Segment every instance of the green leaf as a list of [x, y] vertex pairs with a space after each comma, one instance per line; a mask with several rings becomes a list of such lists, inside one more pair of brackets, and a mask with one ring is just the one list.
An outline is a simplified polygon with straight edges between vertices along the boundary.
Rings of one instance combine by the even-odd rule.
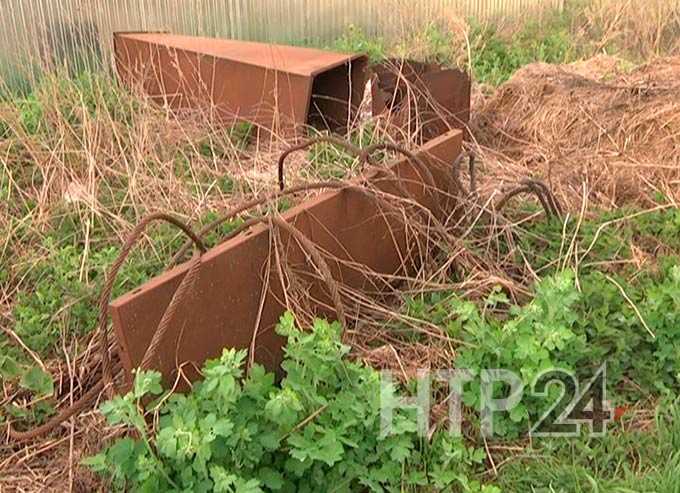
[[24, 388], [33, 392], [41, 396], [51, 395], [54, 390], [52, 378], [50, 375], [38, 367], [33, 367], [23, 374], [20, 380], [20, 385]]
[[269, 400], [265, 406], [265, 412], [270, 419], [281, 426], [290, 427], [294, 425], [299, 421], [298, 414], [303, 408], [303, 407], [296, 392], [291, 389], [286, 388], [276, 394]]
[[278, 324], [276, 328], [276, 332], [280, 335], [288, 337], [294, 334], [297, 330], [295, 326], [295, 320], [294, 316], [291, 311], [286, 311], [281, 317]]
[[0, 355], [0, 376], [7, 380], [15, 378], [21, 374], [21, 369], [15, 359], [8, 355]]
[[136, 371], [134, 380], [133, 393], [134, 398], [138, 400], [147, 395], [152, 395], [156, 396], [161, 394], [163, 391], [161, 384], [161, 374], [157, 371]]
[[107, 462], [114, 465], [123, 476], [133, 477], [137, 474], [137, 469], [136, 465], [140, 455], [144, 453], [143, 449], [139, 447], [137, 442], [131, 438], [127, 437], [115, 442], [106, 452], [107, 458]]
[[235, 493], [263, 493], [263, 491], [260, 487], [260, 483], [257, 479], [252, 479], [248, 480], [238, 479], [236, 483]]
[[176, 435], [176, 430], [172, 427], [166, 427], [159, 431], [156, 438], [157, 448], [160, 454], [172, 459], [177, 458], [178, 441]]
[[210, 476], [213, 482], [213, 491], [216, 493], [230, 493], [234, 491], [234, 485], [237, 479], [237, 476], [233, 474], [229, 474], [223, 467], [216, 465], [210, 467]]
[[518, 423], [524, 419], [528, 417], [527, 409], [524, 405], [520, 403], [514, 407], [510, 411], [510, 418], [513, 422]]
[[279, 472], [269, 467], [264, 467], [260, 469], [259, 468], [257, 476], [262, 480], [263, 485], [270, 489], [275, 491], [279, 490], [283, 487], [284, 483], [284, 479], [283, 475]]
[[108, 466], [106, 460], [106, 453], [101, 453], [93, 456], [87, 457], [81, 460], [81, 464], [89, 468], [95, 472], [103, 472], [107, 470]]

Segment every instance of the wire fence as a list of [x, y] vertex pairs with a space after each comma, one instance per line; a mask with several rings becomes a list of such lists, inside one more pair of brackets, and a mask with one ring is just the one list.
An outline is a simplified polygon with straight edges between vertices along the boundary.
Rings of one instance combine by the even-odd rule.
[[273, 42], [323, 44], [332, 42], [351, 25], [359, 27], [368, 35], [388, 38], [445, 16], [484, 19], [516, 16], [562, 8], [564, 0], [116, 0], [0, 0], [0, 75], [2, 67], [29, 63], [41, 70], [65, 62], [77, 64], [110, 64], [113, 31], [162, 30], [182, 34]]

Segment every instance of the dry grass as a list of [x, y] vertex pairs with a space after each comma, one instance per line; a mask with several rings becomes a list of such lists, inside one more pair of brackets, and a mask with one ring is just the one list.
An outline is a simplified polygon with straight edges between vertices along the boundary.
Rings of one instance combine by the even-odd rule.
[[563, 201], [578, 209], [582, 200], [608, 208], [629, 204], [649, 206], [668, 200], [675, 202], [679, 199], [680, 167], [680, 108], [678, 76], [680, 72], [680, 58], [662, 59], [632, 70], [622, 70], [618, 60], [607, 57], [597, 57], [586, 62], [563, 66], [536, 64], [525, 67], [488, 99], [481, 101], [473, 123], [473, 133], [493, 164], [485, 175], [489, 179], [496, 180], [507, 174], [518, 176], [529, 174], [547, 180], [557, 191]]
[[676, 0], [649, 0], [642, 4], [634, 0], [597, 0], [585, 6], [582, 15], [582, 20], [575, 30], [580, 35], [577, 41], [588, 40], [594, 55], [604, 50], [621, 52], [634, 55], [637, 59], [644, 60], [666, 55], [680, 54], [680, 3]]
[[[579, 64], [566, 66], [531, 65], [494, 93], [477, 92], [471, 129], [476, 141], [469, 146], [481, 157], [481, 186], [477, 197], [457, 197], [463, 214], [453, 214], [438, 228], [416, 204], [387, 197], [384, 212], [402, 220], [409, 231], [417, 271], [400, 280], [373, 274], [375, 284], [390, 287], [384, 297], [377, 301], [343, 288], [342, 294], [353, 322], [347, 336], [359, 357], [378, 368], [395, 369], [406, 378], [417, 368], [445, 366], [455, 358], [456, 344], [441, 329], [410, 318], [397, 308], [404, 295], [450, 289], [474, 299], [501, 283], [517, 300], [528, 295], [534, 278], [527, 266], [517, 266], [496, 248], [499, 237], [510, 237], [514, 225], [492, 210], [503, 187], [529, 174], [546, 180], [573, 214], [585, 214], [586, 204], [614, 208], [626, 203], [647, 206], [680, 199], [680, 63], [677, 58], [658, 60], [633, 70], [605, 56]], [[0, 139], [0, 175], [5, 180], [0, 203], [0, 258], [10, 269], [0, 285], [0, 325], [10, 331], [14, 324], [12, 312], [17, 294], [35, 289], [26, 279], [31, 266], [49, 254], [42, 243], [63, 216], [76, 217], [78, 226], [69, 239], [83, 246], [80, 273], [88, 271], [91, 252], [117, 244], [140, 218], [154, 209], [172, 212], [195, 225], [206, 211], [220, 211], [276, 187], [275, 159], [290, 142], [281, 136], [265, 133], [243, 145], [233, 140], [228, 128], [201, 112], [178, 115], [118, 89], [104, 76], [86, 91], [57, 74], [44, 80], [36, 94], [41, 113], [37, 132], [27, 128], [33, 110], [15, 101], [0, 106], [0, 116], [9, 128], [9, 138]], [[92, 491], [105, 486], [77, 463], [119, 430], [105, 428], [101, 416], [95, 411], [66, 422], [60, 435], [23, 446], [0, 444], [0, 491]], [[678, 17], [670, 2], [652, 1], [640, 16], [637, 2], [603, 1], [587, 8], [578, 32], [590, 40], [598, 33], [603, 47], [613, 43], [646, 57], [678, 51]], [[58, 349], [48, 356], [36, 356], [57, 379], [59, 404], [66, 405], [88, 383], [86, 370], [78, 366], [86, 352], [83, 340], [64, 333]], [[416, 139], [366, 117], [354, 123], [352, 131], [370, 133], [370, 141], [397, 139], [413, 149]], [[298, 154], [287, 169], [291, 182], [326, 178], [330, 162], [309, 163], [309, 155]], [[459, 56], [462, 64], [469, 56], [469, 25], [451, 19], [452, 30], [460, 36]], [[12, 382], [2, 382], [1, 403], [31, 400]], [[290, 305], [304, 316], [310, 301], [299, 288]], [[417, 344], [398, 337], [388, 326], [420, 333]], [[169, 252], [154, 250], [151, 239], [142, 248], [146, 256], [169, 260]], [[465, 243], [480, 246], [483, 254], [472, 254]], [[331, 147], [331, 165], [342, 155]], [[344, 168], [349, 176], [356, 172], [351, 161]], [[411, 46], [409, 55], [427, 48], [423, 47]], [[258, 212], [277, 207], [270, 203]]]
[[[2, 284], [2, 303], [8, 333], [20, 340], [12, 330], [17, 294], [35, 289], [28, 277], [34, 265], [51, 255], [43, 240], [55, 233], [55, 225], [63, 215], [75, 218], [76, 227], [63, 242], [76, 242], [83, 250], [79, 269], [84, 273], [91, 271], [91, 254], [109, 245], [117, 246], [134, 224], [150, 211], [165, 210], [195, 224], [206, 210], [220, 211], [234, 206], [247, 197], [264, 194], [276, 187], [276, 157], [291, 141], [265, 132], [245, 145], [236, 144], [225, 127], [202, 112], [179, 115], [150, 104], [145, 98], [114, 89], [111, 80], [99, 80], [88, 90], [57, 76], [44, 80], [30, 107], [20, 103], [4, 107], [8, 136], [1, 141], [0, 161], [8, 200], [2, 214], [4, 229], [3, 248], [11, 262], [8, 278]], [[404, 223], [412, 247], [404, 262], [419, 267], [411, 277], [397, 277], [368, 273], [375, 284], [388, 289], [379, 301], [343, 287], [342, 296], [352, 316], [348, 336], [358, 351], [375, 360], [375, 345], [389, 345], [399, 361], [436, 367], [454, 358], [454, 345], [438, 326], [425, 326], [395, 310], [395, 304], [404, 294], [445, 289], [480, 295], [507, 276], [469, 253], [452, 233], [461, 226], [456, 213], [442, 225], [417, 203], [371, 190], [384, 206], [379, 213]], [[87, 490], [95, 487], [90, 474], [77, 464], [101, 443], [102, 419], [95, 411], [66, 422], [63, 435], [18, 446], [10, 442], [0, 446], [0, 462], [4, 471], [0, 483], [1, 488], [33, 490], [38, 482], [46, 490]], [[64, 408], [92, 384], [90, 376], [98, 361], [92, 343], [64, 332], [59, 343], [50, 354], [34, 356], [56, 379], [55, 406]], [[342, 156], [346, 178], [357, 172], [356, 163], [331, 146], [323, 149], [328, 155], [310, 163], [310, 154], [299, 153], [286, 169], [290, 184], [322, 178]], [[353, 121], [350, 134], [363, 134], [368, 141], [390, 140], [394, 134], [409, 148], [418, 137], [391, 127], [388, 119]], [[285, 251], [279, 251], [276, 257], [284, 260], [275, 267], [287, 278], [290, 307], [304, 320], [312, 318], [308, 293], [285, 264]], [[19, 388], [14, 380], [2, 382], [1, 405], [13, 402], [26, 408], [34, 405], [31, 394]], [[397, 323], [424, 336], [417, 348], [392, 335], [386, 326]], [[449, 273], [462, 265], [471, 274], [467, 280], [451, 283]], [[154, 232], [143, 251], [167, 263], [169, 252], [152, 250]], [[233, 182], [229, 190], [220, 187], [220, 181], [227, 175]], [[276, 203], [261, 206], [260, 212], [276, 210]], [[35, 127], [31, 111], [40, 111]], [[83, 273], [82, 282], [88, 282], [89, 276]], [[106, 428], [106, 436], [117, 432]], [[439, 255], [431, 256], [433, 246]]]

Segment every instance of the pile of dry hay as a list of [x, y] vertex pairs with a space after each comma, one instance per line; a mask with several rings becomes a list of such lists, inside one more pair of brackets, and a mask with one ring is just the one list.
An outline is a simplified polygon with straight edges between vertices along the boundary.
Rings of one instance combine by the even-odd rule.
[[680, 198], [680, 57], [661, 59], [632, 70], [626, 70], [621, 62], [613, 57], [599, 56], [587, 61], [568, 65], [531, 64], [518, 71], [511, 79], [488, 98], [478, 98], [471, 127], [488, 167], [480, 174], [489, 182], [530, 174], [549, 183], [563, 202], [573, 204], [578, 209], [586, 193], [589, 203], [605, 207], [614, 207], [632, 203], [645, 206], [658, 202], [662, 196], [675, 202]]

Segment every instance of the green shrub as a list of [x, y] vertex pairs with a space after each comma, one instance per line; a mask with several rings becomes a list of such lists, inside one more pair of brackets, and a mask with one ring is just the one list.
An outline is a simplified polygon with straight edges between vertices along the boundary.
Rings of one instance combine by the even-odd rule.
[[[536, 287], [535, 297], [526, 305], [510, 307], [508, 319], [497, 318], [483, 313], [491, 313], [501, 304], [507, 304], [509, 300], [498, 290], [487, 299], [482, 310], [472, 303], [454, 297], [450, 299], [451, 314], [455, 316], [449, 323], [447, 329], [452, 336], [461, 337], [469, 343], [460, 349], [456, 361], [456, 366], [470, 370], [477, 375], [483, 369], [500, 369], [513, 371], [528, 389], [541, 372], [552, 367], [575, 371], [574, 356], [586, 350], [586, 338], [576, 330], [577, 316], [575, 309], [581, 296], [575, 286], [573, 271], [564, 271], [544, 279]], [[516, 436], [526, 434], [530, 422], [535, 423], [551, 403], [551, 399], [537, 399], [525, 392], [522, 402], [507, 415], [494, 413], [494, 432], [502, 436]], [[471, 382], [463, 394], [463, 403], [475, 409], [480, 409], [480, 378]], [[502, 393], [503, 387], [499, 384], [494, 393]]]
[[140, 439], [121, 438], [104, 452], [85, 461], [97, 471], [111, 475], [115, 488], [136, 491], [215, 491], [238, 492], [285, 491], [399, 491], [421, 485], [435, 485], [439, 490], [473, 492], [498, 493], [497, 489], [469, 479], [468, 472], [484, 459], [484, 451], [467, 448], [461, 440], [440, 434], [428, 448], [417, 436], [414, 416], [402, 411], [395, 411], [392, 434], [384, 437], [380, 435], [380, 374], [374, 370], [347, 359], [349, 348], [340, 342], [340, 325], [317, 320], [309, 333], [299, 330], [290, 314], [285, 314], [277, 331], [288, 338], [283, 366], [286, 375], [280, 385], [260, 366], [254, 366], [244, 380], [242, 368], [247, 352], [225, 349], [220, 358], [205, 363], [202, 381], [195, 384], [190, 393], [173, 395], [152, 407], [159, 416], [153, 437], [142, 413], [142, 399], [162, 394], [159, 374], [152, 372], [138, 372], [132, 392], [103, 404], [101, 409], [111, 424], [125, 424], [135, 429]]
[[[591, 379], [601, 365], [606, 362], [609, 399], [616, 403], [633, 403], [650, 396], [673, 397], [680, 389], [680, 256], [658, 259], [654, 269], [624, 275], [627, 271], [606, 273], [594, 268], [597, 262], [630, 255], [629, 242], [644, 240], [650, 235], [677, 243], [677, 209], [667, 209], [601, 228], [602, 220], [583, 223], [575, 237], [582, 253], [592, 243], [592, 266], [582, 266], [577, 274], [571, 269], [561, 270], [556, 262], [536, 286], [533, 299], [521, 306], [511, 306], [502, 291], [495, 291], [480, 306], [449, 293], [438, 293], [407, 301], [408, 315], [442, 326], [452, 337], [467, 342], [458, 351], [456, 366], [478, 372], [482, 369], [497, 368], [511, 370], [520, 375], [526, 386], [545, 368], [559, 368], [571, 371], [583, 381]], [[502, 435], [514, 437], [528, 432], [528, 422], [536, 422], [546, 405], [525, 394], [525, 399], [509, 415], [495, 414], [494, 429]], [[544, 248], [537, 256], [548, 261], [561, 257], [565, 237], [571, 240], [574, 230], [564, 235], [558, 224], [542, 223], [536, 227], [543, 234], [530, 237]], [[464, 392], [464, 403], [479, 410], [479, 381], [473, 381]], [[621, 219], [622, 211], [615, 213]]]
[[516, 34], [510, 37], [500, 35], [495, 27], [473, 23], [470, 36], [472, 57], [470, 63], [474, 76], [478, 81], [495, 85], [499, 85], [508, 80], [515, 71], [527, 64], [536, 62], [557, 63], [565, 63], [574, 59], [575, 51], [568, 25], [568, 17], [556, 12], [547, 23], [530, 22]]
[[343, 52], [350, 53], [363, 53], [367, 54], [371, 63], [377, 63], [383, 60], [387, 57], [386, 50], [386, 44], [382, 38], [376, 38], [367, 36], [361, 28], [354, 25], [350, 25], [340, 38], [332, 45], [332, 49]]

